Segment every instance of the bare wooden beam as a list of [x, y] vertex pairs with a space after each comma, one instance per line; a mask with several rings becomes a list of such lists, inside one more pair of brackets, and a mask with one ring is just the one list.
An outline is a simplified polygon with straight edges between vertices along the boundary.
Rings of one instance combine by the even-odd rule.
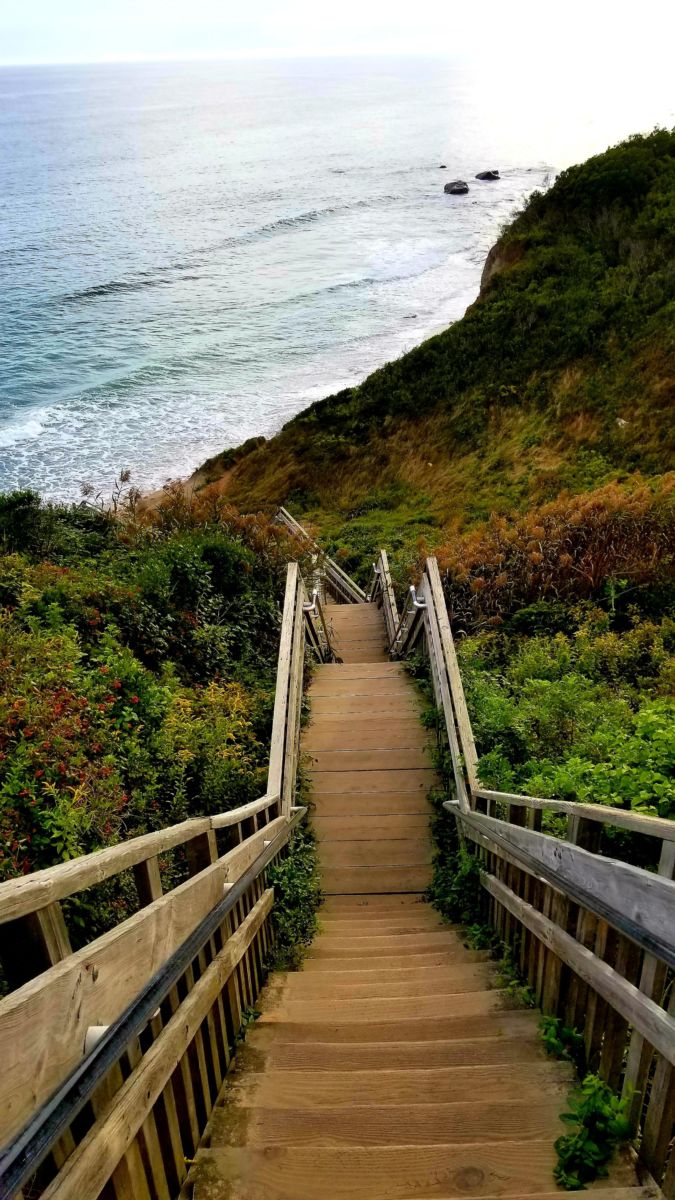
[[201, 920], [223, 897], [224, 888], [238, 880], [263, 850], [264, 841], [273, 840], [288, 824], [281, 816], [222, 857], [218, 862], [143, 908], [120, 925], [69, 956], [0, 1001], [0, 1059], [3, 1075], [3, 1104], [0, 1110], [0, 1143], [9, 1139], [82, 1058], [87, 1027], [113, 1022], [162, 963], [179, 947]]
[[426, 567], [426, 572], [439, 626], [443, 659], [450, 683], [454, 711], [470, 790], [473, 794], [478, 787], [477, 766], [478, 759], [453, 639], [436, 557], [428, 557]]

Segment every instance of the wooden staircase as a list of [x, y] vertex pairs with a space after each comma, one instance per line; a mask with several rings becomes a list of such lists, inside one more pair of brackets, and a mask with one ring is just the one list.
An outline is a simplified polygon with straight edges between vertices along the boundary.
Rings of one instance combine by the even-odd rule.
[[[193, 1200], [411, 1200], [509, 1196], [552, 1197], [555, 1140], [564, 1131], [559, 1119], [572, 1081], [572, 1068], [547, 1058], [541, 1049], [535, 1012], [514, 1010], [508, 994], [497, 985], [494, 966], [480, 953], [468, 949], [422, 898], [431, 873], [427, 794], [435, 779], [429, 749], [419, 718], [420, 699], [403, 667], [386, 659], [383, 620], [374, 606], [358, 604], [326, 607], [342, 664], [317, 666], [310, 689], [312, 718], [302, 743], [309, 756], [326, 901], [321, 913], [321, 930], [300, 973], [273, 976], [261, 997], [262, 1014], [235, 1061], [211, 1121], [210, 1134], [192, 1172]], [[625, 1159], [598, 1185], [607, 1200], [635, 1200], [653, 1194], [637, 1186], [632, 1165]]]

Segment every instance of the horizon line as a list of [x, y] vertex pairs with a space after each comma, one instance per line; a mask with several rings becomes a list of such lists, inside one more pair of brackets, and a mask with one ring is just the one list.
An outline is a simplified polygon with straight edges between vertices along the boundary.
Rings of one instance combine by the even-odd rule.
[[419, 57], [447, 58], [468, 56], [458, 50], [439, 51], [435, 49], [406, 50], [402, 48], [394, 49], [349, 49], [334, 51], [303, 49], [299, 48], [291, 51], [276, 51], [271, 49], [225, 53], [221, 54], [201, 53], [186, 56], [171, 54], [163, 55], [143, 54], [124, 57], [120, 56], [95, 58], [0, 60], [0, 69], [16, 67], [120, 65], [133, 64], [250, 61], [287, 61], [299, 59], [313, 59], [404, 57], [408, 58]]

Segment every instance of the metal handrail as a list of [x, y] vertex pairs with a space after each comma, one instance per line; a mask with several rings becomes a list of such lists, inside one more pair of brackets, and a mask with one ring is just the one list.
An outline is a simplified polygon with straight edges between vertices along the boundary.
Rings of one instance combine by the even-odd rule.
[[209, 912], [175, 952], [162, 965], [117, 1019], [110, 1025], [94, 1047], [5, 1149], [0, 1158], [0, 1200], [11, 1200], [38, 1168], [55, 1143], [69, 1128], [109, 1071], [120, 1059], [132, 1039], [140, 1033], [218, 928], [267, 866], [287, 842], [293, 829], [306, 813], [306, 808], [301, 807], [294, 810], [287, 825], [254, 861], [250, 868], [230, 887], [226, 896]]

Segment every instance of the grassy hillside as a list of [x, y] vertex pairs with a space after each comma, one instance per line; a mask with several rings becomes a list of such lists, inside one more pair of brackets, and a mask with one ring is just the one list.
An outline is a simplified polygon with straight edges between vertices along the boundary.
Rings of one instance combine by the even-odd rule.
[[[216, 486], [244, 508], [285, 504], [297, 515], [316, 524], [332, 553], [365, 582], [378, 545], [387, 545], [401, 591], [426, 551], [437, 553], [460, 653], [485, 784], [570, 799], [595, 800], [675, 816], [674, 664], [675, 490], [673, 435], [675, 404], [675, 132], [660, 131], [632, 139], [562, 174], [548, 193], [534, 195], [488, 257], [480, 297], [460, 322], [350, 389], [310, 407], [267, 443], [259, 440], [205, 466], [206, 479], [228, 472]], [[633, 856], [648, 855], [650, 850], [631, 845]]]
[[383, 541], [403, 555], [401, 575], [406, 575], [419, 533], [432, 543], [443, 541], [442, 529], [461, 530], [477, 525], [493, 514], [521, 514], [566, 492], [581, 493], [610, 482], [657, 476], [673, 465], [672, 417], [675, 395], [675, 133], [663, 131], [634, 138], [562, 174], [549, 192], [533, 196], [490, 254], [479, 299], [461, 321], [350, 389], [310, 406], [268, 442], [255, 441], [208, 463], [202, 477], [218, 479], [225, 467], [227, 495], [243, 508], [270, 507], [282, 501], [303, 517], [314, 519], [353, 570], [368, 567], [374, 546]]

